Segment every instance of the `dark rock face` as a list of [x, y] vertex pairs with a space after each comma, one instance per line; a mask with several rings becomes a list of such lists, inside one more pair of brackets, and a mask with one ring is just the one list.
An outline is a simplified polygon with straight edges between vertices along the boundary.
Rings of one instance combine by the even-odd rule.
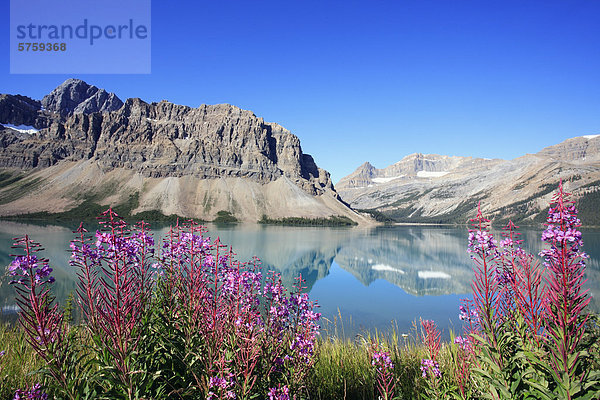
[[64, 115], [68, 115], [74, 113], [82, 113], [107, 112], [118, 110], [124, 103], [113, 93], [108, 93], [104, 89], [100, 89], [81, 80], [75, 79], [69, 79], [48, 94], [42, 99], [41, 104], [46, 110]]
[[193, 176], [201, 178], [242, 177], [263, 183], [285, 176], [307, 193], [314, 195], [320, 194], [327, 188], [332, 189], [332, 184], [328, 173], [317, 166], [311, 156], [303, 154], [298, 137], [279, 125], [267, 122], [250, 112], [228, 104], [208, 105], [192, 108], [165, 102], [148, 104], [139, 99], [128, 99], [124, 104], [113, 94], [79, 80], [69, 79], [44, 98], [41, 103], [45, 110], [40, 110], [40, 103], [20, 96], [2, 95], [0, 99], [0, 122], [31, 125], [41, 130], [33, 135], [23, 136], [10, 129], [0, 130], [0, 167], [27, 169], [48, 167], [63, 160], [76, 161], [94, 159], [106, 171], [116, 168], [132, 169], [148, 177], [170, 177]]
[[41, 108], [41, 104], [40, 102], [21, 95], [14, 95], [0, 94], [0, 123], [10, 123], [14, 125], [25, 125], [37, 127], [41, 127], [42, 122], [46, 118], [41, 118], [38, 114]]

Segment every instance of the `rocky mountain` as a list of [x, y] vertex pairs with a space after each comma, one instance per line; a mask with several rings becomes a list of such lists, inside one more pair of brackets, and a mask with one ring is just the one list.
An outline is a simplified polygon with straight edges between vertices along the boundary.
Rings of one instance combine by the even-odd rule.
[[474, 216], [479, 201], [485, 214], [501, 223], [509, 218], [523, 222], [543, 222], [546, 210], [559, 181], [563, 180], [567, 191], [572, 192], [578, 203], [582, 220], [588, 224], [600, 225], [600, 135], [590, 135], [569, 139], [559, 144], [548, 147], [535, 154], [528, 154], [513, 160], [488, 159], [427, 154], [411, 154], [387, 168], [378, 169], [367, 163], [360, 166], [356, 171], [340, 180], [335, 186], [342, 199], [356, 209], [365, 210], [381, 220], [401, 222], [462, 223]]
[[165, 214], [174, 214], [211, 220], [220, 211], [228, 211], [242, 221], [257, 221], [264, 215], [270, 218], [297, 217], [322, 218], [340, 215], [362, 222], [368, 221], [342, 203], [334, 189], [328, 172], [318, 167], [311, 156], [302, 152], [299, 138], [278, 124], [267, 122], [250, 112], [228, 104], [208, 105], [193, 108], [164, 101], [150, 104], [136, 98], [123, 102], [115, 95], [76, 79], [68, 79], [39, 102], [20, 95], [0, 95], [0, 216], [44, 211], [55, 212], [69, 210], [88, 200], [103, 205], [129, 203], [134, 213], [156, 209]]
[[100, 89], [83, 81], [76, 79], [69, 79], [56, 88], [42, 99], [41, 105], [47, 110], [65, 115], [82, 113], [87, 114], [97, 112], [108, 112], [118, 110], [124, 103], [113, 93], [108, 93], [105, 89]]

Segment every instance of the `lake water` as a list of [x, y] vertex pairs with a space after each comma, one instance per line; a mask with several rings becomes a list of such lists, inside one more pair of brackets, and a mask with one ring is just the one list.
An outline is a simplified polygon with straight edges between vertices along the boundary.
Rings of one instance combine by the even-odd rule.
[[[407, 333], [418, 318], [433, 319], [442, 328], [446, 338], [450, 327], [459, 332], [461, 325], [457, 315], [460, 299], [469, 297], [473, 263], [466, 252], [467, 242], [467, 229], [457, 227], [403, 226], [360, 228], [311, 228], [253, 225], [209, 226], [207, 235], [213, 238], [220, 237], [222, 243], [232, 246], [238, 260], [246, 261], [255, 256], [261, 258], [263, 271], [274, 270], [280, 272], [288, 286], [299, 273], [305, 279], [311, 298], [320, 304], [320, 311], [326, 319], [332, 321], [342, 316], [345, 335], [350, 336], [368, 330], [388, 330], [394, 320], [399, 333]], [[12, 238], [26, 234], [43, 245], [46, 250], [42, 255], [50, 259], [56, 279], [53, 290], [59, 300], [63, 300], [75, 286], [75, 270], [69, 266], [69, 242], [73, 237], [73, 226], [39, 225], [0, 221], [0, 266], [3, 270], [10, 262]], [[600, 230], [583, 230], [584, 248], [591, 258], [587, 261], [586, 285], [593, 297], [600, 292]], [[0, 305], [3, 309], [3, 319], [13, 319], [15, 313], [14, 288], [8, 285], [6, 276], [0, 286]], [[536, 255], [543, 247], [540, 238], [541, 231], [523, 230], [524, 247]], [[169, 227], [154, 228], [154, 238], [162, 237]], [[598, 299], [592, 298], [592, 309], [600, 311]]]

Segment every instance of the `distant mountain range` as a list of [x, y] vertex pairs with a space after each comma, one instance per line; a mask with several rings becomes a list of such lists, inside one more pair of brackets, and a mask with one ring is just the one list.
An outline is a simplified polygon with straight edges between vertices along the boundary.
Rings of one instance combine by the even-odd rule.
[[512, 160], [413, 154], [381, 170], [367, 162], [333, 186], [328, 172], [318, 167], [311, 156], [303, 153], [299, 138], [278, 124], [266, 122], [250, 112], [228, 104], [208, 105], [193, 108], [164, 101], [149, 104], [137, 98], [121, 101], [116, 95], [77, 79], [69, 79], [39, 101], [20, 95], [0, 94], [0, 216], [45, 212], [64, 212], [93, 204], [119, 206], [133, 214], [155, 212], [212, 220], [224, 210], [242, 221], [255, 222], [263, 218], [278, 219], [289, 217], [318, 218], [342, 216], [357, 222], [382, 221], [416, 223], [464, 223], [474, 215], [479, 201], [485, 214], [501, 223], [509, 218], [526, 223], [543, 222], [549, 201], [560, 179], [577, 200], [583, 223], [600, 226], [600, 135], [581, 136]]
[[379, 169], [367, 162], [337, 183], [336, 188], [342, 199], [356, 209], [365, 211], [382, 221], [436, 223], [464, 223], [474, 216], [479, 202], [485, 215], [499, 223], [506, 222], [509, 218], [522, 223], [544, 222], [549, 202], [562, 178], [565, 188], [577, 200], [582, 222], [588, 225], [600, 225], [600, 135], [590, 135], [569, 139], [559, 144], [545, 148], [536, 154], [528, 154], [512, 160], [490, 159], [424, 154], [412, 154], [385, 168]]
[[122, 101], [114, 94], [76, 79], [68, 79], [40, 101], [20, 95], [2, 94], [0, 100], [0, 216], [40, 212], [63, 212], [85, 204], [124, 205], [130, 209], [132, 214], [154, 210], [169, 214], [213, 220], [219, 211], [227, 211], [240, 220], [255, 222], [265, 216], [272, 219], [291, 217], [320, 218], [343, 216], [358, 222], [368, 221], [341, 202], [333, 186], [328, 172], [318, 167], [311, 156], [303, 153], [298, 138], [280, 125], [267, 122], [250, 112], [228, 104], [208, 105], [193, 108], [164, 101], [149, 104], [137, 98]]

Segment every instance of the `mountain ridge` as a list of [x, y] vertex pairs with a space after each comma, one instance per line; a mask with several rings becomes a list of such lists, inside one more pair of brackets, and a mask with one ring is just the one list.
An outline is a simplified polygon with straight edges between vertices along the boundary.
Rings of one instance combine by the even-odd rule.
[[[140, 200], [137, 212], [153, 210], [185, 216], [210, 219], [220, 210], [229, 211], [241, 220], [257, 222], [263, 215], [273, 218], [294, 217], [323, 218], [340, 215], [364, 223], [368, 219], [356, 213], [341, 202], [333, 186], [328, 172], [318, 167], [310, 155], [303, 153], [299, 138], [280, 125], [265, 121], [249, 111], [228, 104], [204, 105], [194, 108], [167, 102], [147, 103], [138, 98], [130, 98], [123, 102], [114, 94], [76, 79], [68, 79], [40, 101], [17, 95], [0, 95], [0, 122], [9, 125], [0, 127], [0, 168], [16, 182], [0, 185], [1, 215], [57, 210], [62, 211], [81, 203], [82, 199], [93, 198], [103, 204], [117, 204], [126, 200], [129, 195], [137, 193]], [[16, 129], [16, 125], [30, 126], [30, 135]], [[27, 187], [27, 191], [19, 194], [19, 185]]]
[[510, 218], [523, 223], [543, 222], [546, 210], [560, 179], [564, 180], [567, 191], [572, 191], [585, 216], [584, 223], [599, 225], [600, 221], [597, 205], [600, 198], [600, 135], [586, 135], [568, 139], [560, 143], [545, 148], [534, 154], [526, 154], [511, 160], [477, 158], [414, 153], [385, 168], [379, 169], [367, 162], [358, 167], [355, 171], [338, 182], [336, 188], [342, 199], [355, 209], [363, 210], [389, 222], [467, 223], [474, 216], [479, 202], [485, 214], [501, 223]]

